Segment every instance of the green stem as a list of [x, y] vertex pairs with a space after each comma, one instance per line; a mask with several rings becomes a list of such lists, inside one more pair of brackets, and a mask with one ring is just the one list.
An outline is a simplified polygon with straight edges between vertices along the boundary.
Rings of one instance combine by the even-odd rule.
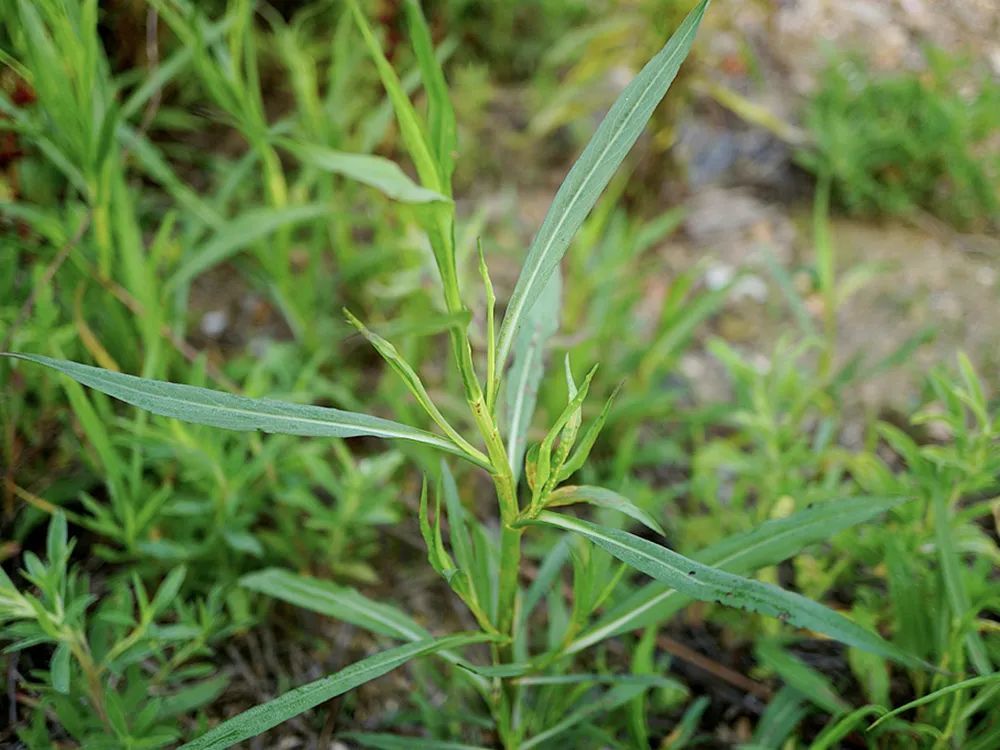
[[94, 661], [87, 641], [82, 632], [70, 631], [67, 643], [71, 652], [76, 659], [84, 674], [91, 703], [103, 724], [110, 729], [100, 675], [100, 670]]
[[820, 373], [822, 378], [828, 378], [833, 368], [837, 336], [837, 305], [835, 281], [835, 254], [830, 235], [829, 220], [829, 211], [831, 187], [831, 176], [827, 171], [820, 175], [817, 187], [813, 211], [813, 222], [818, 284], [823, 304], [824, 347], [820, 359]]

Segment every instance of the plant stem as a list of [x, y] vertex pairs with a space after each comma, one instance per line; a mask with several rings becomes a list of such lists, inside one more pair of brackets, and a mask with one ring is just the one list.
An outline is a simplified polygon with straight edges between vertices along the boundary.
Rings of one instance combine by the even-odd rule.
[[[521, 553], [521, 540], [524, 528], [514, 528], [506, 522], [502, 522], [500, 544], [500, 559], [498, 607], [499, 622], [498, 627], [500, 631], [506, 635], [513, 637], [513, 631]], [[501, 653], [508, 652], [512, 646], [508, 645], [502, 649]]]
[[831, 175], [825, 171], [818, 181], [813, 209], [813, 223], [818, 285], [823, 306], [824, 345], [820, 360], [820, 375], [825, 380], [832, 372], [837, 336], [837, 299], [835, 283], [835, 256], [829, 229], [829, 210], [831, 187]]
[[70, 631], [67, 643], [71, 652], [75, 657], [83, 672], [87, 683], [87, 690], [92, 704], [103, 724], [110, 728], [106, 710], [100, 676], [100, 670], [93, 660], [87, 640], [81, 632]]

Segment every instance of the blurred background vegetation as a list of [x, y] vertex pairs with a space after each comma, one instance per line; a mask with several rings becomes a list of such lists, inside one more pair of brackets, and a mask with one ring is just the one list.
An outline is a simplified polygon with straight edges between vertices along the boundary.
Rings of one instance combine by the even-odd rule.
[[[1000, 374], [1000, 44], [1000, 14], [991, 2], [714, 1], [688, 61], [643, 138], [581, 232], [564, 262], [564, 308], [552, 362], [568, 353], [579, 371], [600, 361], [590, 401], [598, 405], [624, 380], [587, 480], [626, 490], [667, 528], [669, 544], [685, 552], [815, 503], [862, 492], [915, 496], [918, 501], [760, 575], [842, 608], [953, 674], [989, 673], [1000, 657], [996, 388]], [[456, 390], [443, 333], [453, 323], [435, 294], [433, 261], [404, 198], [350, 178], [336, 152], [401, 154], [392, 114], [344, 7], [338, 1], [0, 0], [0, 349], [70, 358], [145, 376], [420, 420], [418, 408], [341, 316], [346, 305], [401, 348], [443, 405]], [[346, 664], [370, 645], [353, 629], [261, 598], [235, 585], [240, 575], [274, 564], [328, 578], [407, 605], [432, 623], [462, 614], [443, 610], [440, 586], [409, 569], [421, 553], [415, 512], [421, 449], [231, 433], [155, 418], [5, 360], [0, 363], [0, 561], [19, 589], [59, 581], [76, 607], [6, 624], [0, 744], [94, 748], [170, 746], [214, 720]], [[456, 178], [460, 271], [476, 289], [475, 242], [483, 239], [501, 304], [558, 183], [612, 100], [694, 4], [686, 0], [542, 0], [533, 3], [429, 0], [423, 4], [447, 73], [460, 128]], [[679, 683], [648, 696], [650, 747], [931, 747], [1000, 747], [997, 690], [925, 706], [864, 736], [859, 719], [826, 745], [813, 744], [856, 707], [901, 704], [944, 684], [818, 639], [784, 640], [775, 623], [699, 604], [641, 634], [625, 633], [594, 658], [597, 672], [636, 652]], [[357, 728], [489, 744], [475, 717], [415, 698], [409, 680], [449, 695], [458, 688], [427, 666], [374, 684], [325, 712], [290, 723], [261, 747], [331, 747], [333, 732]], [[421, 99], [399, 2], [365, 3], [409, 92]], [[629, 708], [616, 709], [579, 737], [580, 747], [628, 747]], [[46, 550], [46, 521], [57, 507], [65, 512], [76, 547]], [[46, 626], [77, 647], [63, 691]], [[538, 429], [563, 408], [560, 377], [541, 390]], [[465, 299], [481, 331], [484, 300]], [[471, 473], [458, 478], [475, 495], [483, 480]]]

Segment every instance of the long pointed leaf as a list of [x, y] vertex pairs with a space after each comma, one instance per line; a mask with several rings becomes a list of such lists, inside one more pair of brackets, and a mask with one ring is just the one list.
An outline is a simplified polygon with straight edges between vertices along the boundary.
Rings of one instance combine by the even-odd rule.
[[[839, 532], [870, 519], [905, 501], [900, 498], [859, 497], [832, 501], [811, 507], [785, 518], [766, 522], [747, 532], [734, 535], [694, 554], [696, 560], [734, 573], [747, 574], [761, 567], [778, 563], [796, 554], [806, 546], [829, 538]], [[643, 586], [571, 643], [567, 652], [575, 653], [623, 632], [665, 620], [684, 607], [691, 600], [675, 589], [655, 581]]]
[[417, 57], [427, 98], [427, 117], [429, 129], [429, 142], [436, 158], [442, 182], [450, 195], [451, 177], [454, 167], [454, 151], [456, 147], [456, 122], [441, 64], [435, 56], [431, 36], [418, 0], [408, 0], [404, 5], [408, 22], [411, 42]]
[[38, 355], [18, 354], [2, 354], [7, 356], [44, 365], [67, 375], [82, 384], [155, 414], [236, 431], [261, 431], [305, 436], [342, 437], [367, 436], [407, 440], [428, 445], [447, 452], [465, 456], [464, 452], [445, 439], [429, 432], [377, 417], [318, 406], [297, 404], [268, 399], [253, 399], [209, 389], [142, 378], [77, 363]]
[[385, 56], [379, 43], [360, 6], [356, 0], [351, 0], [349, 6], [371, 58], [375, 64], [380, 78], [394, 109], [403, 142], [414, 163], [421, 182], [426, 188], [438, 192], [442, 191], [442, 183], [428, 140], [415, 109], [396, 73]]
[[620, 95], [560, 187], [530, 248], [507, 309], [500, 332], [498, 366], [503, 368], [518, 330], [569, 246], [570, 242], [623, 160], [638, 138], [657, 105], [666, 93], [689, 50], [708, 3], [703, 0], [691, 12], [660, 52], [653, 57]]
[[319, 145], [296, 142], [290, 139], [284, 139], [279, 142], [280, 146], [291, 153], [304, 164], [328, 172], [344, 176], [377, 189], [390, 198], [409, 203], [422, 203], [450, 200], [442, 194], [418, 185], [392, 160], [376, 155], [341, 152]]
[[260, 208], [236, 217], [220, 227], [217, 233], [188, 257], [168, 280], [167, 287], [171, 289], [189, 282], [203, 272], [235, 255], [249, 245], [270, 235], [285, 227], [319, 218], [331, 212], [331, 207], [324, 204], [307, 204], [280, 208]]
[[436, 639], [427, 639], [396, 647], [359, 661], [334, 674], [292, 690], [273, 700], [250, 709], [223, 723], [199, 738], [182, 746], [181, 750], [221, 750], [258, 735], [320, 704], [385, 674], [415, 658], [443, 650], [456, 648], [489, 640], [488, 636], [479, 633], [454, 635]]
[[[269, 568], [243, 576], [239, 581], [242, 586], [305, 609], [353, 624], [371, 632], [412, 642], [430, 638], [430, 633], [404, 612], [389, 604], [374, 601], [356, 590], [312, 577], [277, 568]], [[461, 664], [463, 660], [458, 654], [446, 651], [439, 656], [452, 663]], [[474, 676], [469, 676], [478, 681], [477, 687], [482, 690], [486, 689], [486, 682]]]
[[403, 612], [390, 605], [373, 601], [354, 589], [278, 568], [269, 568], [245, 575], [239, 581], [241, 586], [306, 609], [355, 625], [373, 633], [410, 641], [422, 640], [430, 637], [430, 633]]
[[556, 736], [568, 730], [591, 717], [598, 714], [612, 711], [649, 689], [649, 685], [640, 683], [617, 685], [596, 699], [589, 701], [582, 707], [570, 713], [558, 722], [524, 742], [520, 747], [526, 750], [541, 745]]
[[618, 493], [603, 487], [584, 485], [566, 485], [550, 493], [546, 502], [546, 507], [559, 507], [582, 502], [618, 511], [632, 518], [660, 535], [666, 536], [662, 526], [647, 512], [637, 506], [631, 501]]
[[667, 548], [623, 531], [600, 527], [585, 521], [546, 511], [537, 516], [539, 523], [571, 531], [587, 538], [617, 558], [646, 574], [697, 600], [714, 602], [775, 617], [796, 626], [818, 632], [849, 645], [913, 666], [919, 665], [920, 661], [833, 610], [795, 593], [764, 583], [732, 574], [687, 558]]
[[886, 713], [868, 726], [869, 731], [891, 718], [911, 709], [933, 702], [946, 695], [982, 685], [1000, 682], [1000, 671], [968, 679], [951, 684], [896, 708]]

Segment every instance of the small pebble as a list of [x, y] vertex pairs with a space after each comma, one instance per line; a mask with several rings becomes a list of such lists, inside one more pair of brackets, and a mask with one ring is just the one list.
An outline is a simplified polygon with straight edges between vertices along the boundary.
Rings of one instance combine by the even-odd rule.
[[212, 338], [217, 338], [226, 330], [229, 324], [229, 314], [224, 310], [216, 310], [205, 313], [202, 317], [200, 327], [203, 334]]

